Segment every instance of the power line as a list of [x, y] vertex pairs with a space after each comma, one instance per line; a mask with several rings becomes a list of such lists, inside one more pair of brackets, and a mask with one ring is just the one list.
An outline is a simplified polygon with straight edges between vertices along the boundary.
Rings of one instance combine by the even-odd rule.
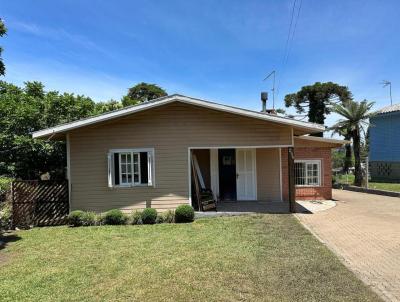
[[277, 94], [279, 94], [279, 90], [282, 77], [284, 73], [286, 65], [288, 60], [291, 47], [291, 45], [293, 42], [298, 22], [301, 9], [302, 5], [302, 0], [300, 0], [297, 11], [297, 13], [294, 24], [293, 29], [292, 28], [294, 17], [295, 16], [296, 4], [297, 0], [294, 0], [291, 15], [289, 28], [288, 35], [286, 42], [283, 59], [282, 61], [281, 70], [279, 77], [278, 76]]

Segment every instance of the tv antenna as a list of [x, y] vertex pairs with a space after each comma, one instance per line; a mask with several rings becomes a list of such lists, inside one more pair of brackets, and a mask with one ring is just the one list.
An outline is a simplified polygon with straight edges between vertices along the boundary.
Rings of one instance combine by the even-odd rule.
[[273, 104], [272, 104], [273, 109], [274, 109], [275, 99], [275, 77], [276, 71], [274, 70], [268, 74], [264, 79], [263, 81], [265, 81], [272, 76], [273, 76], [273, 88], [271, 89], [272, 93]]
[[391, 105], [393, 105], [392, 98], [392, 83], [390, 81], [384, 80], [383, 80], [381, 84], [382, 84], [384, 89], [385, 87], [389, 86], [389, 90]]

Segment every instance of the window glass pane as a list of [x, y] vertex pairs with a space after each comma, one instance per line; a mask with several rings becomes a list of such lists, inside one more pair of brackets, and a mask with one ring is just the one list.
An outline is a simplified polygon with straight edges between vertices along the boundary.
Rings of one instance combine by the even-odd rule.
[[133, 173], [134, 183], [140, 183], [140, 166], [139, 168], [140, 162], [139, 153], [134, 153], [133, 156]]
[[305, 164], [303, 163], [295, 163], [295, 184], [298, 185], [304, 185], [305, 183]]
[[132, 182], [132, 168], [131, 153], [121, 153], [120, 156], [121, 160], [120, 164], [120, 168], [121, 184], [131, 184]]

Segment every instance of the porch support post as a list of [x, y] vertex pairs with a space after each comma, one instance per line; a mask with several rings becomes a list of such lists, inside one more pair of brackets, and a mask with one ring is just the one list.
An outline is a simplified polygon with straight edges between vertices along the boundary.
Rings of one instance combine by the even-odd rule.
[[296, 196], [295, 187], [294, 158], [294, 148], [289, 146], [288, 151], [288, 170], [289, 198], [289, 209], [291, 213], [295, 213], [296, 211], [295, 200]]

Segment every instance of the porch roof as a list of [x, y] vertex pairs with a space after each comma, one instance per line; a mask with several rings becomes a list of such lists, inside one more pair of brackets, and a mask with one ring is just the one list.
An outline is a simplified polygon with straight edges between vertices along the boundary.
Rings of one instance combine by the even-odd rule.
[[302, 136], [297, 136], [294, 138], [295, 142], [295, 148], [297, 143], [299, 145], [304, 144], [309, 147], [320, 146], [335, 148], [343, 146], [343, 145], [351, 143], [350, 141], [344, 140], [333, 139], [321, 137], [309, 136], [306, 135]]

